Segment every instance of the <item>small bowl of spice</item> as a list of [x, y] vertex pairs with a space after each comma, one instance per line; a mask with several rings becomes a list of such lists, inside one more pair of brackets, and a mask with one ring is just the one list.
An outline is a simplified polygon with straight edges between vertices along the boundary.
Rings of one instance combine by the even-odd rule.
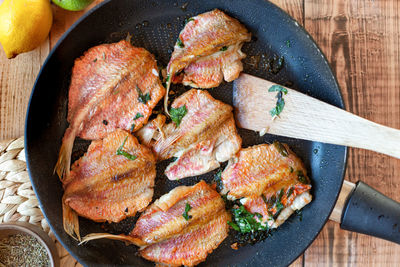
[[50, 267], [59, 267], [60, 263], [58, 253], [55, 244], [43, 230], [35, 225], [23, 222], [14, 222], [10, 223], [6, 223], [0, 224], [0, 267], [7, 266], [27, 266]]

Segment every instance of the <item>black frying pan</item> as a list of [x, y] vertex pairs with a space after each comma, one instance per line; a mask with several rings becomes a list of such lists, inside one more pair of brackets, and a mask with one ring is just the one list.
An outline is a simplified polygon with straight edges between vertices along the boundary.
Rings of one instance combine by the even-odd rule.
[[[337, 82], [325, 58], [310, 36], [288, 15], [271, 3], [260, 0], [235, 1], [231, 0], [199, 1], [161, 1], [116, 0], [106, 1], [92, 10], [67, 31], [49, 55], [37, 79], [31, 97], [27, 113], [25, 139], [27, 161], [33, 186], [38, 197], [43, 211], [54, 233], [71, 254], [83, 264], [89, 266], [109, 264], [150, 266], [154, 265], [136, 255], [137, 248], [133, 245], [125, 246], [122, 242], [107, 240], [99, 240], [80, 246], [63, 231], [61, 200], [63, 192], [61, 184], [53, 171], [57, 159], [62, 137], [66, 128], [67, 96], [71, 70], [75, 59], [80, 56], [89, 48], [99, 44], [118, 41], [126, 37], [128, 32], [133, 35], [132, 42], [135, 46], [143, 47], [153, 53], [161, 64], [166, 66], [179, 32], [183, 27], [185, 18], [217, 8], [238, 19], [251, 31], [254, 36], [252, 42], [245, 45], [243, 50], [249, 56], [245, 61], [245, 72], [283, 84], [289, 83], [293, 88], [336, 106], [343, 108], [343, 102]], [[312, 180], [314, 201], [303, 209], [302, 221], [294, 219], [284, 224], [268, 239], [253, 246], [248, 245], [235, 251], [230, 248], [232, 237], [227, 238], [201, 265], [222, 266], [228, 265], [283, 266], [290, 264], [311, 244], [326, 222], [333, 208], [342, 184], [346, 165], [346, 147], [332, 145], [267, 135], [261, 138], [255, 132], [240, 130], [244, 147], [277, 140], [288, 143], [305, 162]], [[163, 172], [166, 164], [159, 164], [154, 199], [181, 184], [193, 185], [201, 179], [211, 182], [213, 178], [213, 173], [176, 182], [168, 181]], [[232, 105], [232, 83], [225, 83], [209, 91], [214, 97]], [[101, 224], [80, 218], [81, 235], [96, 232], [104, 232]], [[284, 57], [284, 68], [276, 74], [268, 70], [268, 60], [276, 55]], [[108, 231], [116, 233], [127, 232], [133, 227], [133, 219], [114, 225], [105, 225]], [[74, 158], [78, 157], [87, 146], [88, 142], [76, 139]]]

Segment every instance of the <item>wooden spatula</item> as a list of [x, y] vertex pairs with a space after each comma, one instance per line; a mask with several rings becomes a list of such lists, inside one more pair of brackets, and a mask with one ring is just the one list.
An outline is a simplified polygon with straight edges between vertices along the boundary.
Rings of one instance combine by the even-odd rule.
[[380, 125], [365, 119], [306, 95], [285, 87], [287, 94], [282, 94], [285, 104], [279, 116], [272, 116], [269, 111], [276, 107], [277, 101], [277, 91], [269, 92], [269, 88], [276, 84], [247, 74], [241, 74], [239, 78], [235, 80], [234, 87], [233, 98], [235, 109], [236, 122], [238, 127], [277, 135], [346, 146], [367, 149], [400, 158], [400, 130], [395, 129]]

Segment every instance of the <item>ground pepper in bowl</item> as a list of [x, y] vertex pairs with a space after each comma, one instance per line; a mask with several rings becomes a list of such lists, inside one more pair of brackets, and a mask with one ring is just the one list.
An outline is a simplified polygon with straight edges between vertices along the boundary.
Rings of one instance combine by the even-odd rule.
[[7, 266], [35, 266], [46, 267], [50, 266], [50, 260], [47, 252], [44, 246], [34, 237], [27, 234], [19, 234], [12, 234], [6, 237], [0, 238], [0, 267]]

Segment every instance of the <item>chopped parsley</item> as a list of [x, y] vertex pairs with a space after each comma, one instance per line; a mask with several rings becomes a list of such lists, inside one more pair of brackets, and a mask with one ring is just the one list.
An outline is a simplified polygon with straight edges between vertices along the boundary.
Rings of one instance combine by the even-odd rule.
[[183, 214], [182, 215], [186, 221], [187, 221], [193, 217], [187, 213], [191, 210], [191, 207], [189, 203], [186, 203], [185, 210]]
[[222, 178], [221, 180], [222, 170], [220, 169], [215, 173], [214, 178], [215, 183], [216, 181], [217, 189], [221, 191], [223, 187]]
[[282, 210], [283, 210], [284, 206], [281, 201], [284, 193], [283, 189], [282, 188], [278, 194], [278, 197], [276, 202], [275, 205], [276, 211], [274, 215], [274, 216], [276, 219]]
[[268, 201], [265, 195], [263, 193], [261, 196], [265, 204], [268, 204]]
[[285, 147], [278, 141], [274, 141], [273, 144], [280, 154], [284, 157], [288, 157], [289, 154]]
[[170, 75], [167, 75], [166, 79], [166, 83], [168, 83], [170, 79]]
[[290, 173], [293, 173], [294, 170], [293, 167], [290, 166], [289, 169]]
[[184, 46], [184, 45], [181, 39], [178, 37], [176, 44], [179, 48], [183, 48]]
[[[141, 113], [137, 113], [134, 118], [133, 120], [135, 121], [136, 120], [142, 117], [144, 117]], [[133, 132], [133, 131], [135, 127], [135, 123], [132, 123], [130, 131]]]
[[228, 46], [224, 46], [219, 50], [222, 51], [226, 51], [228, 48]]
[[187, 109], [185, 105], [184, 105], [178, 108], [171, 108], [169, 112], [172, 120], [176, 125], [178, 128], [183, 118], [187, 113]]
[[[268, 230], [268, 226], [261, 223], [262, 215], [258, 213], [254, 214], [246, 210], [244, 206], [242, 205], [241, 205], [236, 208], [231, 209], [231, 210], [233, 217], [233, 221], [228, 221], [228, 224], [235, 230], [241, 233], [248, 233], [257, 231], [261, 231]], [[258, 220], [255, 218], [256, 216]]]
[[136, 88], [138, 93], [138, 98], [139, 102], [144, 103], [142, 104], [146, 104], [149, 101], [151, 100], [150, 94], [149, 92], [145, 94], [143, 94], [139, 87], [136, 84]]
[[138, 157], [129, 153], [124, 150], [123, 149], [124, 146], [127, 140], [128, 136], [126, 136], [123, 142], [119, 148], [117, 149], [116, 154], [117, 155], [121, 155], [125, 157], [130, 160], [134, 160]]
[[286, 95], [288, 93], [287, 89], [280, 85], [273, 85], [267, 90], [270, 92], [282, 92]]
[[283, 93], [286, 95], [288, 93], [287, 89], [279, 85], [274, 85], [270, 87], [268, 91], [271, 92], [278, 92], [276, 96], [277, 99], [276, 106], [270, 110], [270, 113], [272, 117], [279, 116], [283, 109], [285, 105], [285, 102], [283, 98]]
[[303, 171], [299, 170], [296, 172], [296, 173], [298, 177], [298, 179], [302, 184], [306, 184], [308, 183], [307, 179], [304, 174]]
[[293, 194], [294, 188], [295, 187], [290, 187], [290, 188], [287, 193], [287, 198], [288, 198]]
[[194, 18], [192, 17], [188, 19], [187, 18], [185, 24], [190, 23], [188, 22], [194, 21]]
[[141, 113], [137, 113], [134, 118], [134, 120], [136, 120], [142, 117], [144, 117]]

